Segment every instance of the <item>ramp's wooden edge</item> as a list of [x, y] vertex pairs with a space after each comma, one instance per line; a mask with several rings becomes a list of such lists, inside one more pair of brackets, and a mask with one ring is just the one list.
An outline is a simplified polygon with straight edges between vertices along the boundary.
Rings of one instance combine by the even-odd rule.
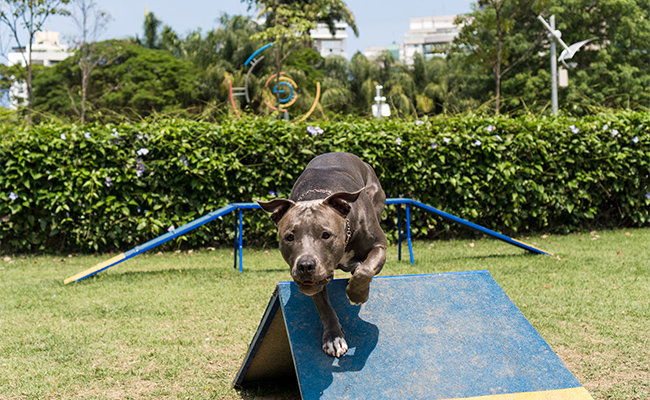
[[64, 280], [64, 284], [67, 284], [76, 281], [80, 280], [89, 276], [97, 273], [125, 259], [126, 258], [125, 253], [122, 253], [108, 260], [98, 264], [91, 268], [77, 274]]
[[508, 394], [491, 395], [458, 399], [446, 399], [449, 400], [593, 400], [592, 397], [584, 387], [575, 387], [577, 388], [562, 389], [546, 391], [528, 392]]
[[268, 304], [264, 314], [256, 332], [252, 340], [248, 350], [240, 368], [233, 382], [233, 386], [241, 386], [245, 378], [247, 372], [270, 326], [277, 313], [280, 306], [279, 295], [277, 286]]

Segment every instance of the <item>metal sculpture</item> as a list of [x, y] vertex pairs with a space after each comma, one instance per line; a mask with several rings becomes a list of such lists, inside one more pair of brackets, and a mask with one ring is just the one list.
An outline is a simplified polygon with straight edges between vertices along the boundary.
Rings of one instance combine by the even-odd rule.
[[[280, 72], [279, 77], [278, 74], [273, 74], [265, 83], [264, 87], [272, 97], [276, 98], [278, 102], [277, 106], [270, 103], [264, 99], [264, 104], [271, 110], [285, 113], [285, 118], [288, 119], [288, 108], [295, 103], [298, 97], [297, 90], [298, 86], [295, 81], [286, 76], [284, 72]], [[265, 57], [260, 53], [274, 45], [271, 42], [255, 51], [245, 62], [244, 65], [249, 67], [243, 87], [233, 87], [232, 82], [229, 83], [229, 91], [231, 104], [237, 118], [241, 119], [235, 101], [235, 97], [240, 96], [245, 97], [246, 103], [250, 103], [249, 87], [250, 77], [257, 64]], [[309, 111], [301, 118], [296, 122], [301, 122], [307, 119], [313, 112], [317, 106], [319, 101], [321, 91], [320, 82], [317, 82], [315, 99]], [[275, 85], [271, 84], [275, 79]]]

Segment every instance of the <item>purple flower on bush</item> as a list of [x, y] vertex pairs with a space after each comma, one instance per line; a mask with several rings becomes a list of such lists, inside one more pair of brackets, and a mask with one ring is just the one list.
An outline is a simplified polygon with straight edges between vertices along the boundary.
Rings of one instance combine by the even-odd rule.
[[106, 177], [105, 181], [105, 185], [108, 187], [111, 187], [112, 185], [112, 178], [110, 177]]
[[444, 137], [443, 140], [446, 144], [450, 143], [451, 139], [446, 137]]
[[647, 193], [645, 196], [646, 198], [650, 200], [650, 193]]
[[495, 138], [499, 140], [500, 141], [502, 141], [502, 139], [498, 134], [494, 136], [496, 137]]
[[570, 125], [569, 129], [570, 128], [572, 132], [573, 133], [575, 134], [579, 132], [579, 128], [578, 128], [574, 125]]
[[168, 228], [168, 232], [172, 232], [176, 229], [175, 228], [173, 225]]
[[491, 132], [495, 129], [494, 126], [490, 125], [486, 127], [487, 132]]
[[66, 140], [66, 135], [62, 133], [60, 136], [62, 140]]
[[395, 141], [397, 144], [397, 145], [401, 145], [402, 141], [402, 139], [400, 138], [396, 138]]
[[415, 125], [421, 125], [425, 123], [425, 122], [420, 120], [416, 120]]
[[613, 129], [611, 132], [612, 136], [615, 137], [619, 136], [619, 131], [617, 129]]
[[186, 157], [187, 156], [181, 156], [180, 159], [187, 168], [189, 166], [189, 162]]
[[609, 129], [609, 125], [607, 124], [605, 124], [602, 129], [605, 131]]
[[149, 152], [149, 150], [145, 148], [142, 148], [136, 152], [139, 156], [143, 156], [148, 154]]
[[308, 126], [307, 129], [308, 133], [309, 133], [313, 136], [320, 135], [325, 131], [318, 126], [314, 127], [315, 126]]
[[277, 196], [277, 193], [273, 191], [269, 191], [268, 194], [268, 195], [273, 197]]
[[482, 143], [481, 141], [477, 139], [473, 144], [476, 146], [480, 146]]
[[638, 136], [635, 136], [632, 140], [635, 144], [639, 142], [639, 140]]
[[17, 198], [18, 200], [18, 195], [12, 191], [11, 193], [10, 191], [9, 198], [10, 200], [15, 201]]
[[431, 146], [432, 149], [436, 149], [438, 145], [437, 143], [433, 143]]
[[144, 163], [140, 160], [139, 159], [136, 165], [136, 173], [137, 177], [141, 177], [142, 175], [146, 170]]
[[88, 132], [86, 132], [85, 131], [84, 136], [86, 139], [90, 139], [91, 137], [90, 133]]

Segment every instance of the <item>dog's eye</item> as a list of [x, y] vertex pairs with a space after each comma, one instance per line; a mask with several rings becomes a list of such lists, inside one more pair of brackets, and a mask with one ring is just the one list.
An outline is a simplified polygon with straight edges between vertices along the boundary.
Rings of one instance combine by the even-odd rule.
[[322, 234], [322, 238], [325, 239], [329, 239], [331, 236], [328, 232], [325, 232]]
[[285, 238], [285, 240], [289, 242], [294, 241], [295, 238], [293, 234], [288, 234]]

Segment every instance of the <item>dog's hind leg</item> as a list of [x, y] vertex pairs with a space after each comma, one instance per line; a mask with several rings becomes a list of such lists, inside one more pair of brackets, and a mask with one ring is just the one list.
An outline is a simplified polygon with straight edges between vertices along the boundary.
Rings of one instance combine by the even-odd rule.
[[323, 325], [322, 348], [325, 353], [333, 357], [340, 357], [344, 355], [348, 349], [344, 336], [344, 332], [339, 322], [338, 316], [331, 305], [328, 295], [326, 285], [322, 291], [312, 296], [314, 302], [318, 311]]

